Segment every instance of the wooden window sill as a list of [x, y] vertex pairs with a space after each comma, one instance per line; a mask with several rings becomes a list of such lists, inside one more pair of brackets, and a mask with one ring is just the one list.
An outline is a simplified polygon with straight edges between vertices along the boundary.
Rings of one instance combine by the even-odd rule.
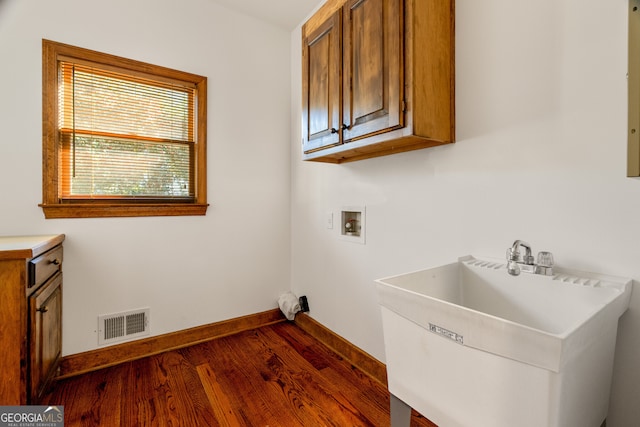
[[110, 217], [132, 217], [155, 216], [199, 216], [206, 215], [208, 204], [187, 204], [165, 203], [127, 204], [111, 204], [107, 205], [99, 204], [41, 204], [46, 219], [67, 218], [87, 218]]

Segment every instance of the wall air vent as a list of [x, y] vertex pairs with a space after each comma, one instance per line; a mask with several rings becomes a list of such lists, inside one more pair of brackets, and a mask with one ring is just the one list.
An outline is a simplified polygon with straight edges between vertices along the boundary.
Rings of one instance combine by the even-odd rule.
[[98, 316], [98, 345], [104, 345], [149, 335], [150, 334], [149, 325], [149, 307], [137, 310]]

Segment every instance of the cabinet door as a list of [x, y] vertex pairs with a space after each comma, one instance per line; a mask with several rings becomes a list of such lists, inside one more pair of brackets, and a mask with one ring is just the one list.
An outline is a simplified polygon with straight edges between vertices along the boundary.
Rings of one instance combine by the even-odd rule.
[[302, 115], [303, 137], [303, 151], [308, 152], [340, 144], [341, 140], [341, 76], [341, 13], [336, 12], [318, 28], [306, 37], [303, 41], [302, 65], [303, 81], [303, 102]]
[[403, 93], [402, 41], [403, 27], [403, 0], [348, 0], [343, 8], [343, 77], [343, 121], [346, 126], [343, 133], [344, 142], [402, 127], [404, 122], [402, 109]]
[[61, 327], [62, 323], [62, 273], [58, 273], [33, 294], [29, 299], [30, 341], [30, 393], [32, 401], [37, 401], [45, 386], [53, 376], [61, 355], [62, 345]]

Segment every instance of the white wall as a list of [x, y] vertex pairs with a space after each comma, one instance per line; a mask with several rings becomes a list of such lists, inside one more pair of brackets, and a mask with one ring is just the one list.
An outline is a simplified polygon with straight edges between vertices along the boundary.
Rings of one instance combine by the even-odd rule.
[[[626, 178], [626, 128], [627, 0], [544, 0], [536, 2], [501, 0], [456, 0], [456, 70], [457, 144], [340, 165], [300, 162], [300, 28], [292, 33], [292, 263], [292, 291], [308, 295], [312, 317], [381, 360], [385, 361], [380, 317], [373, 279], [441, 264], [467, 254], [501, 257], [516, 238], [526, 240], [537, 250], [553, 251], [558, 265], [640, 279], [640, 180]], [[640, 416], [640, 295], [636, 285], [629, 311], [621, 318], [611, 405], [607, 425], [614, 427], [637, 426]], [[349, 205], [367, 205], [366, 246], [339, 240], [337, 227], [329, 231], [325, 226], [325, 214]]]
[[[113, 0], [106, 2], [79, 0], [4, 0], [0, 2], [0, 124], [0, 142], [0, 235], [65, 233], [63, 351], [65, 355], [97, 348], [97, 315], [144, 307], [151, 307], [151, 334], [155, 335], [276, 308], [279, 294], [289, 289], [289, 212], [290, 33], [223, 8], [210, 0]], [[38, 205], [41, 201], [41, 38], [48, 39], [208, 76], [208, 215], [201, 217], [134, 218], [46, 220]]]

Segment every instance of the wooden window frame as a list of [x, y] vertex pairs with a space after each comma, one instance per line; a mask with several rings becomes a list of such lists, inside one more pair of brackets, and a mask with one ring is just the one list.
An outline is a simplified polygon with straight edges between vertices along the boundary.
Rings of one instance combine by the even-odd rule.
[[628, 23], [628, 127], [627, 173], [627, 177], [640, 177], [640, 56], [638, 52], [640, 48], [640, 0], [629, 0]]
[[[193, 74], [162, 67], [43, 39], [42, 44], [43, 96], [43, 201], [41, 205], [46, 219], [57, 218], [133, 217], [150, 216], [176, 216], [205, 215], [207, 210], [206, 171], [206, 130], [207, 108], [207, 78]], [[162, 80], [187, 82], [194, 85], [197, 91], [196, 124], [196, 135], [194, 171], [195, 198], [193, 202], [172, 202], [168, 200], [98, 200], [88, 199], [70, 202], [61, 200], [59, 189], [59, 181], [61, 162], [59, 153], [58, 110], [58, 61], [62, 58], [96, 63], [135, 75], [151, 77]]]

